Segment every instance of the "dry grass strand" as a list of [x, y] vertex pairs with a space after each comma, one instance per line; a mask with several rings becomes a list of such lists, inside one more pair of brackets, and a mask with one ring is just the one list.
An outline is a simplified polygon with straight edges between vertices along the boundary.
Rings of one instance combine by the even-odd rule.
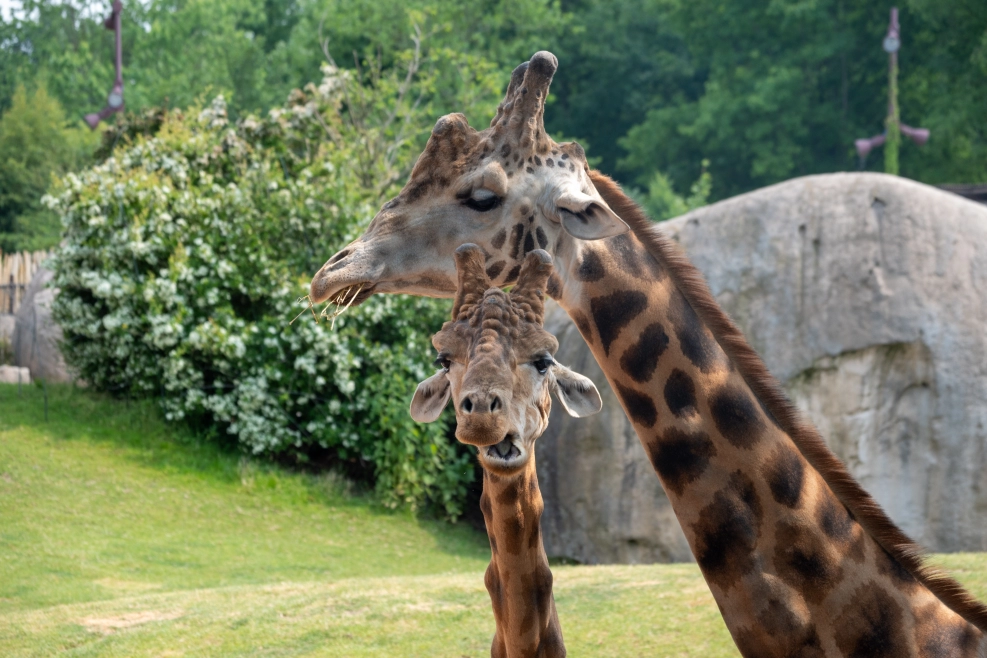
[[353, 287], [347, 288], [339, 292], [334, 298], [330, 300], [317, 316], [314, 310], [314, 305], [309, 295], [297, 298], [296, 303], [308, 301], [308, 305], [289, 322], [290, 326], [306, 311], [311, 310], [313, 317], [318, 325], [322, 317], [330, 322], [330, 330], [334, 329], [335, 319], [347, 311], [356, 299], [362, 290], [365, 284], [361, 284], [353, 291], [352, 295], [349, 294]]

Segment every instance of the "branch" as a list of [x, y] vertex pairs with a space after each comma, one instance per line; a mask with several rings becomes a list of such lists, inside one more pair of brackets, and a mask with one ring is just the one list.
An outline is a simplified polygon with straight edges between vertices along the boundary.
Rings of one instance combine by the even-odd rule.
[[410, 89], [412, 81], [418, 70], [420, 65], [421, 43], [421, 31], [418, 25], [414, 24], [413, 28], [415, 33], [411, 38], [414, 44], [414, 49], [412, 59], [408, 66], [407, 73], [404, 80], [399, 87], [398, 94], [393, 110], [384, 122], [383, 127], [386, 130], [395, 119], [406, 94]]
[[328, 49], [329, 39], [328, 37], [323, 37], [323, 28], [325, 20], [325, 16], [319, 21], [318, 32], [319, 45], [326, 59], [333, 67], [338, 68]]

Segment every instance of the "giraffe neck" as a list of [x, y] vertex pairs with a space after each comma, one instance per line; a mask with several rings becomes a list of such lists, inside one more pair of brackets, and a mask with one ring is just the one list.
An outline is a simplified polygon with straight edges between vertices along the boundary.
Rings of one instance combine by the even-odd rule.
[[481, 507], [490, 541], [492, 558], [485, 575], [485, 584], [491, 599], [496, 625], [491, 654], [498, 658], [511, 658], [525, 656], [544, 656], [548, 658], [560, 658], [566, 655], [552, 591], [553, 578], [541, 538], [540, 519], [544, 507], [537, 480], [533, 453], [524, 471], [513, 477], [502, 477], [484, 470]]
[[926, 656], [946, 645], [956, 655], [973, 656], [987, 641], [979, 629], [948, 608], [865, 531], [788, 435], [776, 423], [667, 271], [632, 232], [602, 241], [560, 244], [554, 295], [574, 321], [619, 398], [670, 499], [674, 511], [733, 638], [744, 656], [826, 655], [875, 655], [868, 646], [888, 647], [887, 656]]

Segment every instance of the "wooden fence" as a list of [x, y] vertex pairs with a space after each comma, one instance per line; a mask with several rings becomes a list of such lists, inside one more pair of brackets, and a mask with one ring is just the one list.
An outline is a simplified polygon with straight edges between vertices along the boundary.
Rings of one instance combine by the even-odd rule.
[[0, 253], [0, 313], [15, 313], [34, 274], [51, 253], [46, 251], [29, 252], [25, 251], [8, 254]]

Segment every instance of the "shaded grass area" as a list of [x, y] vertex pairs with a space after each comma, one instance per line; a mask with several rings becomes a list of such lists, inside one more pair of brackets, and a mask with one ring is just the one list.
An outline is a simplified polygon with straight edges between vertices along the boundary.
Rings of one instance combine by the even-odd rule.
[[49, 387], [49, 421], [45, 422], [41, 389], [0, 384], [0, 612], [58, 604], [106, 599], [146, 592], [265, 583], [483, 570], [490, 554], [485, 537], [468, 528], [437, 521], [418, 520], [407, 513], [387, 511], [366, 498], [347, 494], [342, 478], [294, 473], [245, 459], [168, 427], [150, 405], [125, 404], [70, 387]]
[[[0, 385], [0, 656], [486, 656], [494, 624], [482, 577], [489, 555], [486, 538], [467, 528], [388, 511], [350, 490], [340, 477], [303, 475], [243, 459], [165, 425], [151, 407], [113, 401], [68, 387], [49, 388], [49, 420], [44, 422], [42, 390]], [[738, 655], [695, 564], [635, 566], [554, 566], [556, 600], [570, 656], [679, 656], [715, 658]], [[954, 554], [933, 557], [981, 599], [987, 599], [987, 554]]]

